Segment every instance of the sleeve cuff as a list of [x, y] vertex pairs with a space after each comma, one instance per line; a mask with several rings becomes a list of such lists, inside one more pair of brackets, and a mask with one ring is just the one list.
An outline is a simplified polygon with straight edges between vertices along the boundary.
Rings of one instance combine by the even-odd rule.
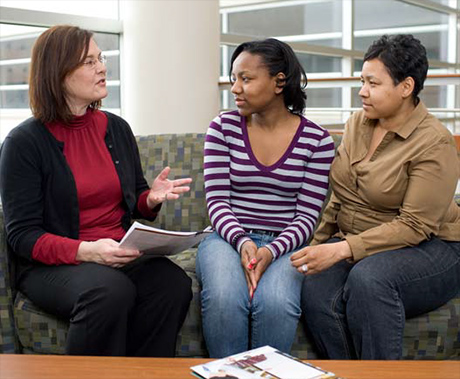
[[52, 233], [45, 233], [37, 240], [33, 248], [32, 257], [35, 260], [48, 265], [75, 264], [79, 264], [80, 262], [76, 260], [78, 249], [81, 241], [51, 234]]
[[311, 246], [317, 245], [321, 244], [319, 241], [313, 238], [308, 245]]
[[366, 256], [366, 249], [363, 242], [362, 238], [358, 235], [349, 235], [351, 236], [346, 236], [344, 239], [346, 240], [350, 247], [353, 257], [353, 261], [358, 261], [362, 259]]
[[264, 246], [272, 253], [272, 257], [273, 261], [277, 259], [280, 255], [279, 254], [276, 250], [274, 246], [270, 244]]
[[150, 189], [148, 189], [141, 193], [138, 200], [137, 207], [141, 215], [145, 218], [150, 220], [156, 218], [157, 215], [161, 208], [162, 204], [162, 203], [159, 204], [152, 209], [149, 208], [147, 204], [147, 197], [150, 191]]
[[248, 236], [244, 235], [239, 236], [235, 242], [235, 245], [234, 245], [238, 253], [241, 254], [241, 249], [243, 244], [248, 241], [252, 241], [251, 240]]

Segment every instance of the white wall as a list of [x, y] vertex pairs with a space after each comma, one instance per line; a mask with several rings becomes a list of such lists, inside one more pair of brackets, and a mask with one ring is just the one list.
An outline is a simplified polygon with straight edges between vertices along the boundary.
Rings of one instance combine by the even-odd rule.
[[219, 112], [219, 93], [218, 89], [220, 25], [218, 0], [121, 0], [120, 14], [124, 24], [124, 34], [122, 40], [122, 115], [130, 124], [135, 134], [145, 135], [150, 134], [196, 132], [205, 132], [212, 118]]

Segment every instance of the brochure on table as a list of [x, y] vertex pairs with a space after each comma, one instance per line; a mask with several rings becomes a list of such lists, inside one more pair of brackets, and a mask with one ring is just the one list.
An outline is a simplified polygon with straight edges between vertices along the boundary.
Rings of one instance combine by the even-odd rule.
[[134, 222], [123, 238], [120, 243], [120, 247], [136, 249], [146, 254], [157, 255], [172, 255], [177, 254], [185, 250], [198, 244], [203, 239], [211, 233], [213, 229], [209, 228], [199, 232], [178, 232], [159, 229], [142, 224], [138, 222]]
[[262, 378], [267, 379], [303, 379], [338, 378], [332, 373], [321, 369], [275, 349], [269, 346], [265, 346], [260, 348], [255, 349], [204, 364], [191, 367], [192, 374], [198, 378], [211, 379], [225, 378], [242, 379]]

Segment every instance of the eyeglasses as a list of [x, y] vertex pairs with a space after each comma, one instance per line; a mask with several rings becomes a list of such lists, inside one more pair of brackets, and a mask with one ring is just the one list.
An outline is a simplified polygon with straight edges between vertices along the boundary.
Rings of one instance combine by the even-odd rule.
[[105, 55], [101, 55], [95, 59], [89, 59], [84, 61], [83, 64], [84, 65], [90, 69], [94, 69], [99, 61], [101, 63], [104, 65], [106, 65], [107, 61], [107, 57]]

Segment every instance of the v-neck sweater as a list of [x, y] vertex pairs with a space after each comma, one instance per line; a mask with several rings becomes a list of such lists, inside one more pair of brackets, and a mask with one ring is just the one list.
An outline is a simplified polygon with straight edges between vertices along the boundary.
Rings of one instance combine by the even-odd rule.
[[248, 232], [255, 229], [280, 233], [267, 247], [276, 258], [305, 244], [309, 239], [314, 229], [328, 190], [328, 178], [330, 166], [334, 156], [334, 143], [328, 132], [323, 128], [304, 117], [300, 117], [299, 128], [285, 152], [272, 166], [265, 166], [258, 161], [252, 150], [247, 132], [246, 119], [236, 111], [222, 113], [212, 121], [207, 133], [205, 143], [204, 174], [207, 206], [212, 225], [222, 237], [239, 251], [243, 243], [249, 239]]

